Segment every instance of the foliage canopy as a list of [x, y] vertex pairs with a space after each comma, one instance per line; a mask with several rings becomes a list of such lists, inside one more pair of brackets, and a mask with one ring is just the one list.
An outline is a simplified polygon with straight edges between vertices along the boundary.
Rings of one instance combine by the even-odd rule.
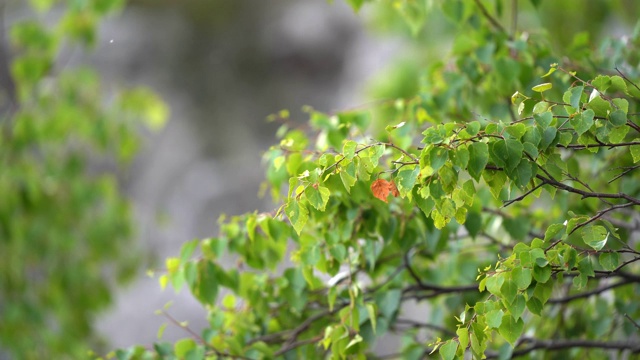
[[[638, 261], [640, 257], [636, 208], [639, 204], [640, 130], [638, 123], [640, 25], [623, 38], [607, 38], [596, 48], [586, 32], [563, 34], [569, 44], [553, 37], [559, 29], [517, 20], [552, 11], [565, 14], [566, 21], [579, 16], [579, 7], [564, 9], [562, 2], [454, 0], [446, 1], [346, 1], [358, 10], [368, 2], [378, 7], [377, 25], [413, 35], [415, 64], [400, 68], [377, 86], [377, 95], [388, 100], [331, 114], [310, 109], [308, 126], [291, 121], [284, 111], [270, 118], [283, 123], [278, 135], [281, 141], [264, 154], [272, 197], [281, 205], [272, 213], [252, 213], [221, 220], [219, 236], [185, 243], [179, 257], [167, 259], [161, 286], [187, 287], [208, 311], [209, 328], [174, 343], [159, 342], [151, 352], [139, 346], [111, 354], [123, 358], [372, 358], [375, 343], [389, 333], [401, 334], [402, 345], [392, 357], [415, 359], [438, 354], [444, 359], [529, 357], [594, 358], [639, 352]], [[444, 56], [429, 49], [437, 34], [450, 34], [450, 49]], [[225, 268], [218, 261], [229, 254], [238, 258], [237, 267]], [[411, 313], [407, 313], [408, 306], [428, 304]], [[605, 10], [619, 9], [619, 3], [611, 2]]]
[[[65, 1], [31, 0], [33, 15], [11, 24], [6, 33], [2, 23], [0, 115], [0, 252], [0, 355], [6, 351], [18, 358], [32, 359], [53, 358], [85, 358], [91, 345], [95, 346], [100, 342], [93, 330], [95, 314], [110, 304], [112, 286], [133, 277], [141, 264], [140, 254], [130, 242], [132, 235], [128, 202], [119, 194], [117, 180], [104, 164], [126, 165], [135, 153], [138, 143], [137, 128], [143, 119], [151, 126], [160, 126], [166, 115], [166, 106], [147, 89], [131, 89], [111, 96], [111, 101], [103, 94], [98, 74], [90, 68], [72, 68], [66, 65], [71, 48], [83, 49], [95, 45], [98, 20], [119, 9], [124, 4], [121, 0]], [[54, 5], [59, 10], [54, 17], [46, 13]]]

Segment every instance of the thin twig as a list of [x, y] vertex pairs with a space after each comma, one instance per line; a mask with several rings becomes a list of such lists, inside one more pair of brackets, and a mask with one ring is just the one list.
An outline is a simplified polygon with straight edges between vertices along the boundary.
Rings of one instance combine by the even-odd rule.
[[[505, 28], [490, 14], [486, 8], [481, 2], [480, 0], [475, 0], [475, 2], [485, 18], [489, 21], [494, 28], [500, 32], [507, 34], [508, 34]], [[511, 39], [511, 36], [508, 37]]]
[[626, 313], [624, 315], [639, 331], [640, 329], [640, 325], [635, 321]]
[[549, 304], [562, 304], [570, 302], [574, 300], [590, 297], [612, 289], [618, 287], [634, 283], [633, 281], [627, 280], [626, 279], [621, 281], [599, 288], [589, 291], [561, 298], [547, 300]]
[[[528, 354], [536, 350], [547, 350], [545, 351], [561, 350], [573, 348], [593, 348], [617, 350], [630, 350], [635, 353], [640, 352], [640, 343], [633, 341], [624, 342], [620, 341], [598, 341], [594, 340], [566, 339], [542, 340], [526, 338], [521, 342], [524, 344], [530, 344], [528, 347], [514, 351], [511, 355], [512, 358], [523, 356]], [[499, 354], [495, 353], [487, 354], [487, 359], [494, 359], [499, 357]]]

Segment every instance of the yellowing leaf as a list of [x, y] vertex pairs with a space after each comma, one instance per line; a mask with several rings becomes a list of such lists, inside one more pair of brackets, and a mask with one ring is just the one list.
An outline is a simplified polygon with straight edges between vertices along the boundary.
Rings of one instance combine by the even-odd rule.
[[533, 87], [532, 90], [538, 92], [543, 92], [548, 90], [552, 88], [552, 83], [542, 83], [544, 84], [540, 84]]

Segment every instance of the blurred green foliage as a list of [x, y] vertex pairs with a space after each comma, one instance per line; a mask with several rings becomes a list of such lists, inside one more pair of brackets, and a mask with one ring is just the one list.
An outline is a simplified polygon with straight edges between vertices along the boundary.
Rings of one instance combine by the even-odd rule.
[[97, 345], [99, 339], [92, 328], [95, 315], [111, 303], [113, 287], [132, 278], [141, 264], [141, 252], [131, 240], [133, 235], [130, 205], [120, 193], [114, 172], [131, 161], [139, 145], [138, 131], [142, 123], [158, 129], [167, 118], [167, 107], [148, 89], [131, 89], [109, 97], [102, 91], [99, 75], [91, 67], [65, 68], [65, 60], [73, 47], [90, 48], [97, 42], [97, 26], [103, 17], [122, 8], [124, 0], [75, 0], [63, 1], [31, 0], [32, 15], [11, 25], [8, 31], [7, 46], [11, 51], [10, 78], [1, 91], [8, 104], [0, 116], [0, 236], [0, 352], [7, 352], [17, 359], [85, 358], [88, 350]]

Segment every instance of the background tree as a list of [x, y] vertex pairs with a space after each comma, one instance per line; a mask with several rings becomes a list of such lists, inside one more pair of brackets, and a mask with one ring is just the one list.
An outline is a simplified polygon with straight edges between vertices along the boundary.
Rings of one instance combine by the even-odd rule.
[[138, 141], [136, 128], [142, 119], [151, 127], [161, 126], [168, 110], [148, 89], [133, 89], [107, 97], [102, 93], [98, 74], [89, 68], [65, 68], [72, 48], [89, 49], [96, 41], [96, 27], [100, 19], [119, 9], [123, 0], [73, 1], [34, 0], [29, 3], [35, 11], [23, 20], [0, 27], [3, 42], [0, 54], [1, 104], [0, 142], [2, 170], [0, 174], [0, 332], [0, 351], [24, 359], [61, 358], [85, 358], [90, 347], [98, 344], [92, 325], [95, 314], [111, 302], [111, 290], [114, 285], [131, 278], [141, 263], [139, 253], [130, 241], [132, 233], [128, 202], [119, 194], [117, 180], [109, 169], [126, 165], [135, 153]]

